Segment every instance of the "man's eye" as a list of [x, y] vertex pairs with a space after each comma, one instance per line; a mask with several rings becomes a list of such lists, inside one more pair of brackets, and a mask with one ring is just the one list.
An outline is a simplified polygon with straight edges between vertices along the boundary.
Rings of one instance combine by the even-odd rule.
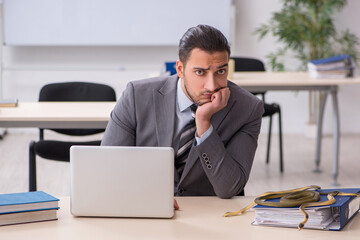
[[218, 69], [218, 74], [222, 75], [226, 73], [226, 70], [224, 69], [220, 69], [219, 71]]
[[195, 71], [196, 75], [203, 75], [204, 73], [204, 71], [202, 70], [197, 70]]

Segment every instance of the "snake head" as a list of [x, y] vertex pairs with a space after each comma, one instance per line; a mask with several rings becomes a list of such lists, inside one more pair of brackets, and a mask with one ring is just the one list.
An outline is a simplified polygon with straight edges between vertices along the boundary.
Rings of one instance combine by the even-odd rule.
[[304, 228], [304, 224], [303, 223], [299, 223], [298, 228], [299, 231], [303, 229]]
[[333, 191], [328, 194], [330, 194], [334, 197], [338, 195], [340, 192], [338, 191]]

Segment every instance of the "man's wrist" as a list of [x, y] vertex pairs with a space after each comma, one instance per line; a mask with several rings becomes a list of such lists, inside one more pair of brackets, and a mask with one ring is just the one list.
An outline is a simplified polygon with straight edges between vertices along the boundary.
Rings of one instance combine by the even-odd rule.
[[196, 134], [195, 133], [196, 145], [196, 146], [200, 145], [203, 142], [212, 134], [213, 130], [213, 126], [211, 124], [209, 128], [201, 137], [196, 136], [198, 135]]
[[210, 121], [196, 121], [196, 133], [198, 137], [200, 137], [209, 129], [211, 125]]

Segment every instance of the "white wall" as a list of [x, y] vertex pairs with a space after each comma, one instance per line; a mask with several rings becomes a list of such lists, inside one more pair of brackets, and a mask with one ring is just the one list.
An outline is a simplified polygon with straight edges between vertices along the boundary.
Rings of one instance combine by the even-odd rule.
[[4, 76], [4, 97], [17, 97], [22, 101], [35, 101], [42, 85], [50, 82], [73, 81], [91, 81], [109, 84], [115, 88], [119, 97], [128, 81], [145, 78], [156, 75], [160, 72], [164, 61], [176, 60], [177, 56], [177, 47], [14, 47], [4, 46], [5, 67]]
[[[145, 78], [160, 72], [164, 61], [177, 60], [177, 47], [12, 47], [6, 46], [3, 48], [4, 54], [4, 70], [3, 93], [4, 97], [18, 97], [20, 101], [33, 101], [37, 100], [38, 93], [42, 85], [49, 82], [84, 80], [110, 84], [115, 88], [119, 97], [127, 82], [131, 80]], [[265, 61], [265, 56], [279, 46], [271, 36], [267, 37], [259, 42], [253, 33], [254, 29], [270, 19], [272, 12], [279, 10], [281, 6], [281, 0], [233, 0], [237, 8], [235, 42], [232, 47], [233, 55], [255, 57]], [[267, 92], [267, 102], [277, 102], [282, 106], [284, 133], [305, 133], [308, 119], [308, 92]], [[360, 99], [360, 86], [350, 86], [340, 88], [339, 96], [341, 119], [341, 129], [343, 133], [360, 133], [360, 113], [357, 109], [357, 103]], [[360, 20], [360, 16], [356, 12], [360, 7], [360, 1], [354, 0], [349, 0], [345, 9], [335, 16], [336, 25], [340, 28], [348, 28], [360, 37], [360, 28], [356, 25]], [[331, 101], [328, 101], [325, 118], [324, 131], [330, 133], [332, 129]], [[263, 131], [267, 130], [267, 120], [263, 124]]]

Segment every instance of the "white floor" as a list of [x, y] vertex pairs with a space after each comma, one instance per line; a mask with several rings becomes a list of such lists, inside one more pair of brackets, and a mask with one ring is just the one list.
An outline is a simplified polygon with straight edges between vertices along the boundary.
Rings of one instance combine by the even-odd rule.
[[[322, 173], [314, 173], [315, 139], [309, 139], [301, 135], [285, 135], [283, 140], [284, 144], [284, 173], [280, 174], [279, 161], [278, 137], [273, 135], [273, 144], [271, 148], [271, 157], [269, 165], [265, 165], [266, 135], [261, 135], [259, 141], [259, 146], [255, 158], [252, 172], [245, 190], [246, 195], [255, 196], [267, 191], [285, 190], [310, 185], [318, 185], [324, 188], [331, 188], [333, 180], [332, 177], [332, 138], [328, 137], [324, 138], [323, 142], [321, 167]], [[10, 129], [4, 139], [0, 141], [0, 193], [6, 193], [28, 191], [28, 146], [30, 141], [39, 139], [36, 131], [23, 131], [19, 130], [15, 131]], [[360, 187], [360, 135], [347, 135], [341, 136], [340, 155], [340, 168], [338, 180], [340, 187]], [[44, 160], [38, 157], [37, 163], [38, 175], [38, 190], [42, 190], [56, 196], [68, 196], [70, 192], [69, 185], [69, 164], [60, 162]], [[101, 134], [92, 138], [101, 138]]]

